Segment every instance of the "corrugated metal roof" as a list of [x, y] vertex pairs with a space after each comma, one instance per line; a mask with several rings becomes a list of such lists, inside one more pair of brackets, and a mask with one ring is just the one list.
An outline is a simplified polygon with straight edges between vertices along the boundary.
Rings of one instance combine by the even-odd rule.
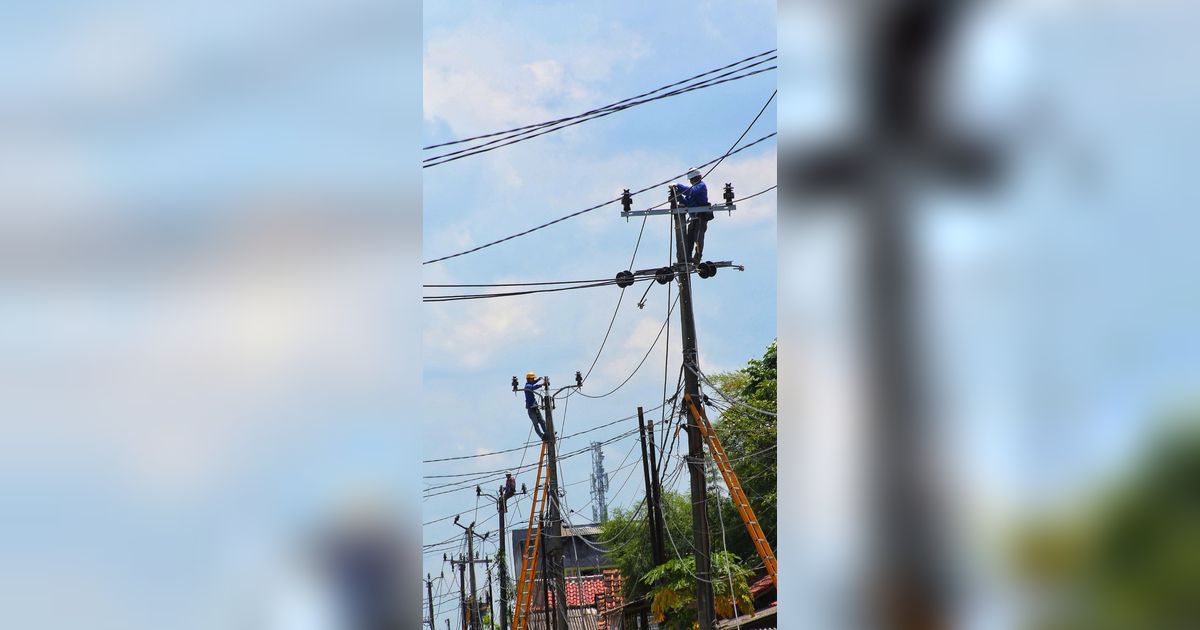
[[[598, 630], [598, 616], [594, 608], [576, 608], [568, 610], [568, 630]], [[534, 611], [529, 618], [528, 630], [547, 630], [546, 615], [545, 611]]]

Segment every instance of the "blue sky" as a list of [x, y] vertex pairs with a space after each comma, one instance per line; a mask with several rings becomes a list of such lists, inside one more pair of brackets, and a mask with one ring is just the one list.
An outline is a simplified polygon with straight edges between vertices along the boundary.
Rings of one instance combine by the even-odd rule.
[[[428, 144], [577, 113], [775, 48], [775, 3], [598, 3], [582, 11], [576, 3], [505, 4], [467, 2], [426, 6], [424, 41], [425, 138]], [[774, 72], [643, 106], [510, 147], [424, 170], [424, 257], [431, 258], [489, 241], [670, 177], [723, 154], [764, 105], [776, 86]], [[569, 384], [576, 369], [586, 371], [598, 349], [620, 294], [614, 286], [510, 299], [425, 305], [423, 423], [427, 458], [457, 456], [521, 446], [530, 431], [522, 400], [510, 391], [509, 377], [530, 371], [550, 375], [555, 386]], [[775, 196], [773, 191], [745, 203], [734, 216], [720, 215], [709, 225], [705, 258], [744, 263], [746, 272], [727, 270], [694, 285], [702, 365], [709, 371], [731, 370], [760, 355], [775, 336]], [[614, 205], [477, 253], [424, 267], [425, 283], [496, 282], [607, 278], [628, 267], [641, 222], [621, 220]], [[651, 287], [644, 310], [636, 307], [646, 284], [627, 289], [607, 343], [585, 388], [593, 396], [609, 391], [627, 377], [649, 349], [666, 315], [666, 287]], [[603, 399], [572, 398], [558, 406], [555, 419], [564, 435], [633, 414], [637, 406], [658, 407], [664, 383], [664, 335], [636, 376], [619, 391]], [[725, 161], [708, 179], [712, 199], [727, 181], [743, 196], [775, 185], [775, 147], [773, 139]], [[609, 505], [627, 507], [639, 501], [642, 490], [636, 454], [624, 460], [637, 443], [635, 435], [605, 447], [605, 466], [612, 472]], [[647, 223], [634, 268], [663, 266], [667, 261], [669, 218], [652, 216]], [[470, 489], [429, 499], [422, 506], [425, 521], [460, 512], [468, 522], [475, 514], [475, 493]], [[425, 474], [452, 474], [517, 466], [524, 453], [516, 453], [422, 467]], [[575, 523], [591, 521], [587, 481], [569, 487], [565, 502]], [[561, 451], [570, 452], [636, 427], [636, 419], [563, 442]], [[583, 455], [562, 462], [563, 484], [589, 479], [591, 457]], [[669, 388], [673, 390], [679, 367], [678, 314], [670, 327]], [[426, 543], [442, 541], [462, 531], [447, 521], [423, 528]], [[773, 102], [745, 139], [750, 141], [776, 130]], [[481, 529], [495, 529], [495, 508], [485, 500], [478, 505]], [[635, 197], [634, 207], [649, 207], [665, 199], [666, 188]], [[440, 551], [426, 558], [426, 571], [437, 575], [443, 566]], [[509, 520], [528, 519], [528, 502], [520, 501]], [[532, 472], [519, 479], [533, 486]]]

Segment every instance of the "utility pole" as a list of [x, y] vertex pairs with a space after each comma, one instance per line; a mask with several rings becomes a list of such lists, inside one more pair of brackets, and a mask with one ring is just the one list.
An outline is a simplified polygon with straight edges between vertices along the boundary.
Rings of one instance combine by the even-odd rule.
[[555, 624], [547, 626], [556, 630], [568, 630], [565, 578], [562, 549], [562, 522], [557, 474], [558, 470], [557, 441], [553, 420], [554, 396], [549, 393], [550, 382], [547, 377], [544, 385], [546, 394], [543, 398], [546, 428], [544, 437], [548, 447], [547, 497], [549, 501], [549, 517], [545, 558], [548, 564], [548, 573], [543, 577], [552, 580], [555, 604]]
[[601, 442], [591, 442], [593, 471], [591, 477], [592, 518], [595, 523], [602, 523], [608, 520], [607, 508], [606, 493], [609, 488], [609, 478], [604, 469], [603, 462], [604, 457]]
[[[554, 627], [554, 619], [550, 610], [549, 579], [549, 569], [548, 554], [543, 553], [541, 558], [542, 568], [543, 606], [543, 611], [545, 618], [545, 627], [548, 629]], [[541, 548], [546, 550], [546, 532], [545, 519], [543, 519], [543, 523], [539, 530], [539, 535], [541, 538]]]
[[[687, 405], [681, 405], [688, 420], [688, 462], [692, 508], [693, 541], [696, 572], [696, 597], [698, 630], [713, 630], [714, 612], [713, 590], [711, 584], [711, 565], [709, 531], [707, 516], [707, 491], [704, 467], [703, 439], [697, 419], [686, 412]], [[696, 373], [700, 370], [690, 282], [691, 278], [689, 258], [692, 252], [685, 251], [685, 214], [672, 214], [675, 231], [681, 326], [683, 350], [685, 393], [699, 405], [700, 397], [698, 379]], [[673, 188], [670, 198], [672, 210], [676, 205]]]
[[492, 589], [493, 589], [491, 565], [487, 564], [487, 595], [486, 600], [489, 613], [489, 619], [491, 623], [495, 623], [495, 614], [493, 604]]
[[651, 487], [652, 491], [651, 500], [651, 510], [654, 514], [655, 530], [651, 536], [657, 539], [658, 554], [654, 559], [656, 566], [666, 562], [664, 529], [665, 523], [662, 511], [661, 494], [661, 485], [659, 477], [658, 463], [656, 459], [656, 443], [654, 435], [654, 424], [653, 419], [647, 426], [647, 440], [650, 459]]
[[428, 608], [429, 618], [430, 630], [436, 630], [435, 625], [434, 611], [432, 591], [432, 585], [433, 581], [430, 574], [427, 573], [426, 585], [427, 589]]
[[501, 488], [497, 502], [499, 523], [498, 558], [498, 568], [500, 584], [500, 630], [508, 630], [508, 571], [506, 557], [506, 525], [507, 497], [503, 488]]
[[640, 405], [637, 409], [638, 415], [641, 444], [643, 473], [644, 477], [648, 525], [650, 535], [652, 556], [654, 565], [658, 567], [662, 562], [661, 558], [663, 552], [658, 534], [658, 528], [657, 517], [653, 505], [655, 495], [650, 472], [651, 464], [647, 447], [647, 429], [643, 413], [643, 409]]
[[872, 537], [874, 561], [864, 606], [879, 616], [871, 621], [882, 628], [900, 630], [937, 630], [950, 627], [952, 605], [948, 561], [943, 556], [942, 507], [927, 469], [930, 442], [917, 324], [918, 271], [913, 217], [909, 216], [912, 181], [976, 185], [992, 183], [1002, 158], [998, 149], [945, 124], [939, 99], [958, 23], [972, 3], [931, 0], [900, 0], [861, 7], [857, 33], [865, 98], [862, 134], [870, 143], [851, 140], [802, 156], [792, 179], [808, 196], [849, 196], [861, 210], [859, 281], [867, 315], [863, 323], [868, 359], [870, 443], [865, 450], [870, 469], [871, 501], [876, 509]]
[[477, 560], [474, 548], [474, 539], [477, 535], [481, 539], [486, 539], [487, 535], [481, 536], [474, 531], [474, 521], [468, 526], [463, 526], [458, 521], [460, 517], [456, 516], [454, 520], [454, 524], [464, 529], [468, 544], [468, 559], [466, 563], [470, 565], [470, 580], [471, 594], [470, 607], [471, 619], [470, 630], [479, 629], [482, 618], [478, 598], [478, 591], [476, 579], [475, 564], [479, 562], [489, 562], [489, 560]]
[[461, 554], [458, 562], [458, 566], [460, 574], [459, 578], [460, 592], [460, 608], [461, 630], [468, 630], [467, 623], [468, 616], [467, 609], [467, 604], [465, 588], [465, 572], [466, 566]]
[[[500, 585], [500, 630], [508, 630], [509, 621], [508, 614], [508, 571], [506, 557], [506, 518], [508, 497], [505, 486], [501, 486], [498, 490], [497, 495], [494, 499], [497, 507], [499, 522], [499, 532], [498, 551], [496, 557]], [[482, 496], [482, 490], [477, 486], [477, 496]], [[522, 494], [528, 494], [524, 490]]]
[[[582, 387], [583, 375], [577, 370], [575, 376], [575, 384], [560, 388], [552, 394], [550, 390], [550, 381], [548, 377], [543, 377], [542, 410], [544, 414], [545, 429], [543, 438], [548, 456], [546, 480], [547, 485], [546, 498], [549, 502], [548, 518], [542, 530], [547, 531], [544, 540], [542, 558], [546, 565], [543, 575], [543, 580], [552, 580], [555, 596], [557, 614], [553, 625], [548, 624], [547, 629], [568, 630], [567, 612], [565, 607], [566, 593], [562, 548], [562, 524], [558, 478], [557, 440], [553, 420], [554, 399], [563, 390]], [[512, 381], [513, 391], [519, 391], [517, 378], [513, 376]]]
[[[700, 369], [691, 291], [691, 277], [693, 270], [702, 278], [712, 277], [720, 267], [743, 268], [728, 261], [693, 263], [689, 261], [691, 253], [685, 249], [686, 216], [693, 213], [735, 210], [733, 187], [727, 183], [724, 190], [725, 205], [679, 208], [673, 187], [668, 189], [669, 209], [655, 209], [631, 211], [632, 197], [626, 190], [621, 197], [622, 217], [668, 214], [672, 216], [677, 259], [675, 266], [652, 270], [622, 271], [616, 275], [616, 285], [622, 287], [632, 285], [637, 276], [652, 274], [659, 283], [666, 284], [673, 278], [678, 281], [685, 385], [685, 395], [697, 404], [701, 402], [697, 373]], [[693, 542], [696, 571], [696, 597], [698, 630], [712, 630], [714, 621], [714, 603], [711, 582], [711, 563], [707, 507], [707, 492], [704, 462], [704, 439], [697, 418], [687, 412], [688, 404], [683, 404], [682, 414], [688, 417], [688, 463], [692, 506]]]

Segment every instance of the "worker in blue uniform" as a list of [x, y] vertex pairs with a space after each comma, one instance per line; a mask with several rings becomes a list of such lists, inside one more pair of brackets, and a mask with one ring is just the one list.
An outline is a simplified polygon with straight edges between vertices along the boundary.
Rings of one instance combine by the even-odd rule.
[[[714, 214], [710, 211], [691, 214], [687, 226], [685, 236], [685, 253], [692, 262], [699, 263], [702, 259], [704, 240], [708, 222], [714, 218]], [[709, 206], [706, 184], [702, 181], [703, 177], [698, 169], [692, 169], [686, 174], [691, 185], [673, 184], [676, 198], [685, 207], [694, 207]], [[693, 246], [695, 250], [693, 256]]]
[[545, 376], [540, 379], [536, 377], [535, 373], [529, 372], [526, 376], [526, 382], [524, 386], [525, 403], [529, 417], [533, 424], [534, 429], [540, 439], [545, 440], [545, 424], [540, 412], [537, 398], [535, 393], [542, 385], [545, 380]]

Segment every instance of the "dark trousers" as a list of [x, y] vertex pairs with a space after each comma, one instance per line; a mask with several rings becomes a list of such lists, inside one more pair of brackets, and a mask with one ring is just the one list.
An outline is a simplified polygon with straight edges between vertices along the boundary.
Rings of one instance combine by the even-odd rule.
[[[704, 238], [707, 228], [708, 219], [697, 216], [693, 216], [688, 223], [685, 238], [685, 252], [690, 260], [697, 263], [701, 261], [704, 244]], [[696, 253], [692, 256], [693, 245]]]
[[539, 438], [544, 440], [545, 425], [539, 409], [536, 407], [529, 407], [527, 410], [535, 431]]

